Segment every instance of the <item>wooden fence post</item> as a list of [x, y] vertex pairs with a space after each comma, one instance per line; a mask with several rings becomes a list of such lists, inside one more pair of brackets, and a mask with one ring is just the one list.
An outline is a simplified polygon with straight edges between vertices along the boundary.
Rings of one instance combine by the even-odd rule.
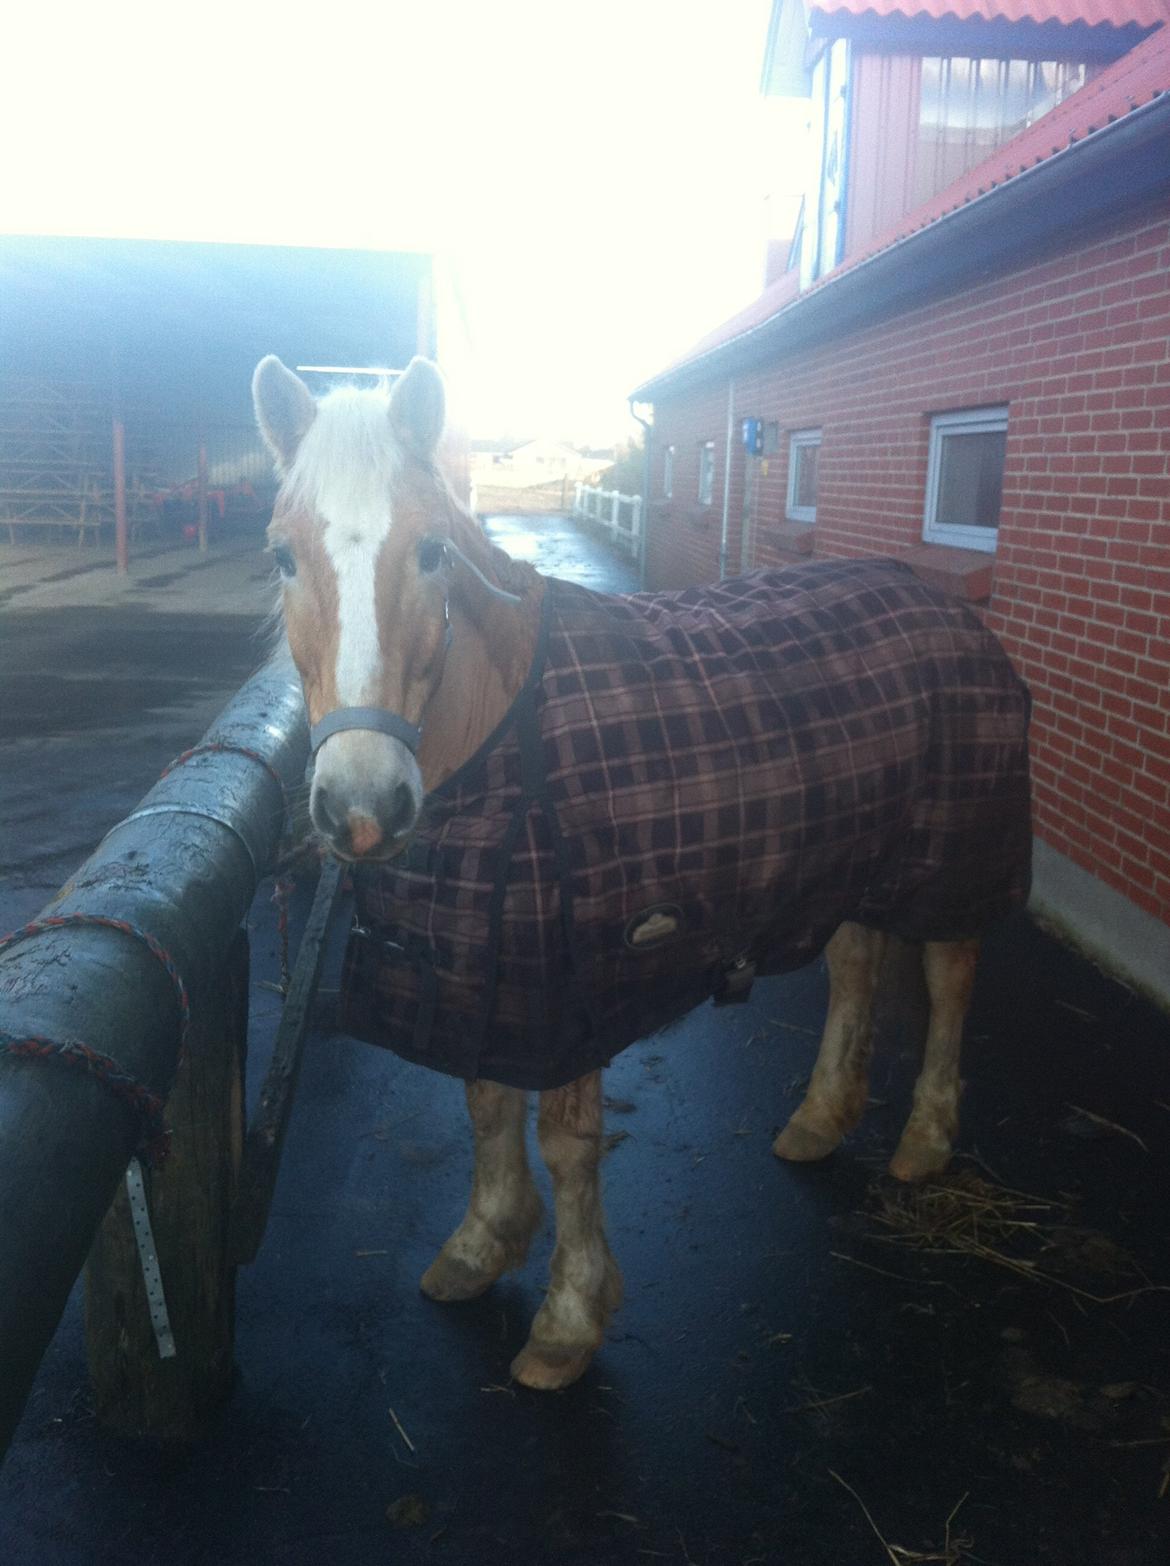
[[168, 1102], [167, 1119], [173, 1131], [170, 1157], [148, 1176], [150, 1216], [176, 1352], [172, 1359], [159, 1358], [123, 1182], [96, 1237], [86, 1268], [86, 1338], [95, 1409], [101, 1421], [122, 1435], [179, 1441], [196, 1440], [231, 1392], [236, 1268], [228, 1252], [229, 1223], [236, 1194], [244, 1134], [244, 1072], [248, 1002], [248, 941], [241, 929], [229, 950], [221, 988], [207, 1015], [194, 1019], [185, 1057]]

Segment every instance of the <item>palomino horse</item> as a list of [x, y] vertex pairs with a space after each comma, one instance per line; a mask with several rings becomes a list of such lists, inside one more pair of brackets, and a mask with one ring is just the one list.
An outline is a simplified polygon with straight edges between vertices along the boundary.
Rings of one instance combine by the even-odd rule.
[[734, 999], [753, 973], [793, 969], [825, 950], [831, 984], [827, 1019], [808, 1093], [773, 1145], [782, 1159], [820, 1160], [858, 1123], [866, 1102], [872, 1004], [888, 935], [920, 943], [930, 1008], [923, 1067], [891, 1170], [901, 1180], [921, 1180], [946, 1166], [957, 1121], [959, 1046], [982, 928], [1026, 899], [1028, 878], [1027, 695], [998, 645], [966, 608], [936, 596], [895, 562], [824, 562], [673, 594], [612, 598], [542, 576], [498, 551], [455, 499], [434, 463], [445, 415], [442, 381], [430, 363], [416, 359], [389, 392], [339, 389], [316, 403], [298, 377], [269, 357], [254, 375], [256, 412], [283, 479], [268, 536], [281, 573], [287, 637], [304, 685], [315, 755], [310, 814], [327, 848], [357, 865], [358, 921], [347, 955], [344, 1009], [350, 1031], [465, 1080], [476, 1153], [469, 1209], [421, 1280], [434, 1300], [470, 1300], [523, 1260], [542, 1211], [525, 1155], [526, 1091], [539, 1091], [538, 1142], [554, 1183], [556, 1234], [550, 1289], [511, 1371], [528, 1387], [561, 1388], [585, 1370], [621, 1297], [622, 1279], [607, 1243], [599, 1188], [602, 1066], [615, 1052], [712, 996]]

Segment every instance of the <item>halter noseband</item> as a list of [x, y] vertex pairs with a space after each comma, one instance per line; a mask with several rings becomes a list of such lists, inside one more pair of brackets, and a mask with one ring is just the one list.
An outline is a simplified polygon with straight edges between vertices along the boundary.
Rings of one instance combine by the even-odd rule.
[[[422, 733], [421, 723], [416, 725], [388, 709], [370, 706], [350, 706], [334, 709], [310, 728], [310, 750], [314, 757], [326, 740], [337, 733], [349, 730], [366, 730], [384, 734], [403, 743], [414, 756], [417, 752]], [[443, 539], [444, 549], [466, 566], [493, 595], [512, 603], [520, 603], [522, 598], [495, 585], [448, 539]], [[444, 599], [445, 638], [444, 657], [452, 644], [452, 630], [450, 620], [449, 599]]]
[[416, 754], [421, 738], [421, 729], [398, 714], [379, 707], [356, 706], [335, 709], [310, 728], [310, 751], [315, 755], [325, 741], [334, 734], [351, 729], [369, 730], [382, 733], [403, 743], [412, 754]]

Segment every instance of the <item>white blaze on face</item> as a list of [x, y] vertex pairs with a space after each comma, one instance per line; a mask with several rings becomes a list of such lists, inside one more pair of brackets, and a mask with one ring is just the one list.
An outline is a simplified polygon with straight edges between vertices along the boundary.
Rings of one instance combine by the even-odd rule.
[[317, 416], [298, 451], [288, 482], [294, 495], [321, 520], [325, 550], [336, 574], [339, 625], [336, 685], [340, 706], [358, 706], [374, 702], [380, 655], [376, 602], [376, 568], [378, 555], [392, 525], [390, 495], [395, 455], [385, 393], [345, 388], [329, 394], [318, 406]]
[[324, 534], [325, 546], [337, 576], [339, 630], [336, 675], [336, 688], [340, 706], [373, 705], [375, 697], [374, 683], [379, 669], [380, 653], [376, 608], [375, 570], [378, 553], [390, 527], [389, 505], [379, 530], [371, 526], [357, 535], [349, 524], [327, 525]]

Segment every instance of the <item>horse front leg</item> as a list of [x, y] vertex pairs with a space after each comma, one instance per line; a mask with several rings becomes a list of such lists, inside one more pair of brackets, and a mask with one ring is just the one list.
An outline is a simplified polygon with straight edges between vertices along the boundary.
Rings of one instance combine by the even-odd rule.
[[528, 1095], [521, 1090], [486, 1081], [473, 1081], [466, 1085], [467, 1102], [474, 1135], [475, 1162], [471, 1196], [465, 1217], [421, 1279], [421, 1290], [433, 1299], [446, 1302], [470, 1300], [484, 1293], [505, 1271], [522, 1266], [543, 1211], [527, 1162], [524, 1138]]
[[897, 1179], [912, 1183], [942, 1172], [949, 1162], [958, 1120], [960, 1047], [963, 1028], [972, 992], [979, 946], [979, 941], [926, 942], [922, 958], [931, 1006], [923, 1066], [914, 1089], [913, 1108], [889, 1168]]
[[556, 1242], [551, 1264], [551, 1284], [545, 1300], [536, 1316], [526, 1345], [510, 1367], [516, 1380], [532, 1388], [549, 1390], [568, 1386], [583, 1373], [603, 1340], [610, 1315], [622, 1302], [622, 1280], [605, 1235], [599, 1176], [602, 1124], [601, 1074], [598, 1070], [570, 1084], [541, 1094], [538, 1127], [540, 1149], [552, 1177], [556, 1220]]
[[829, 973], [829, 1004], [817, 1058], [806, 1096], [772, 1146], [776, 1156], [793, 1161], [813, 1161], [827, 1156], [860, 1121], [868, 1098], [868, 1069], [871, 1050], [873, 1002], [886, 945], [886, 935], [848, 920], [839, 927], [825, 947]]

